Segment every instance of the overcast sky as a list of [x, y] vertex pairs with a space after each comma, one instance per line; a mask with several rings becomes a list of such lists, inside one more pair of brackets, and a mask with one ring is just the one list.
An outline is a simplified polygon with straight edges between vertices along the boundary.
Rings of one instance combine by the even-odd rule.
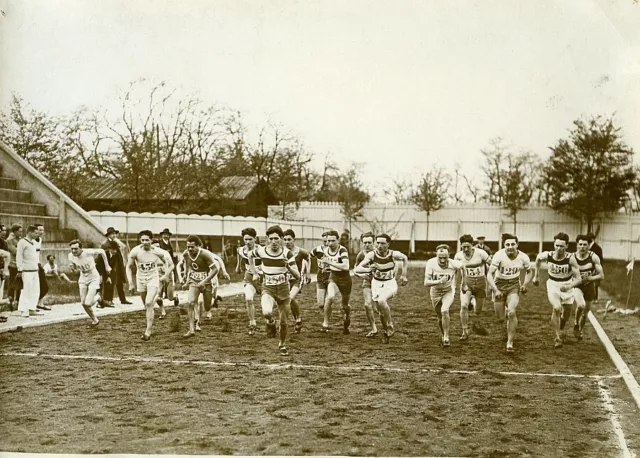
[[471, 175], [478, 166], [478, 150], [498, 135], [512, 145], [547, 156], [547, 147], [565, 135], [575, 117], [614, 113], [628, 143], [640, 152], [640, 5], [631, 0], [503, 1], [272, 1], [176, 1], [152, 0], [102, 1], [2, 0], [2, 59], [0, 69], [0, 104], [6, 108], [11, 92], [16, 92], [37, 108], [55, 114], [67, 113], [79, 105], [108, 106], [129, 81], [143, 77], [162, 80], [187, 92], [197, 91], [207, 103], [223, 103], [244, 113], [248, 123], [257, 128], [269, 119], [285, 126], [320, 156], [329, 151], [342, 166], [350, 161], [369, 162], [363, 173], [370, 187], [398, 176], [415, 176], [439, 160], [447, 167], [459, 161]]

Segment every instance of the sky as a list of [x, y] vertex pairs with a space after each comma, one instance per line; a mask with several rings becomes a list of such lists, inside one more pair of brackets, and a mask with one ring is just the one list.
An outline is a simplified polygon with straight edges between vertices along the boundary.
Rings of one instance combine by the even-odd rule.
[[614, 116], [628, 144], [640, 152], [640, 5], [631, 0], [593, 0], [549, 1], [545, 0], [337, 1], [293, 0], [246, 1], [84, 0], [0, 0], [0, 108], [5, 109], [13, 91], [36, 108], [54, 114], [66, 114], [79, 106], [110, 107], [117, 93], [139, 77], [162, 81], [185, 92], [197, 92], [206, 103], [223, 104], [243, 113], [246, 123], [256, 128], [270, 121], [285, 127], [321, 159], [327, 152], [342, 167], [353, 161], [363, 163], [362, 176], [372, 192], [398, 178], [416, 179], [436, 163], [451, 169], [457, 163], [470, 177], [481, 180], [479, 150], [487, 146], [491, 138], [502, 137], [508, 145], [547, 157], [548, 147], [567, 135], [574, 119], [599, 114]]

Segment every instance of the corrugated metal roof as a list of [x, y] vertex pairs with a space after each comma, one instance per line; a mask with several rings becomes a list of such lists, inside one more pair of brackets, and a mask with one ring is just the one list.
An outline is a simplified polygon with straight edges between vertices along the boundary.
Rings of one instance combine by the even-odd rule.
[[[92, 180], [85, 192], [85, 200], [126, 200], [130, 198], [126, 192], [118, 188], [115, 178], [98, 178]], [[220, 186], [224, 191], [225, 197], [235, 200], [244, 200], [260, 181], [256, 177], [246, 176], [227, 176], [220, 179]]]
[[222, 178], [220, 182], [221, 189], [224, 189], [224, 193], [226, 197], [236, 200], [244, 200], [257, 185], [259, 181], [257, 177], [247, 176], [228, 176]]

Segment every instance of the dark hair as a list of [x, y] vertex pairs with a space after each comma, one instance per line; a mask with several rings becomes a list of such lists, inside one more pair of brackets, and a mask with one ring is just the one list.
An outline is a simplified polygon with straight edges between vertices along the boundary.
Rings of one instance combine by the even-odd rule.
[[436, 251], [438, 251], [442, 249], [447, 249], [445, 250], [450, 251], [450, 249], [448, 245], [446, 244], [441, 244], [436, 247]]
[[560, 232], [554, 236], [554, 242], [555, 240], [559, 240], [563, 241], [568, 244], [570, 239], [569, 235], [563, 232]]
[[40, 227], [44, 227], [44, 224], [42, 223], [35, 223], [33, 226], [37, 227], [36, 228]]
[[244, 238], [245, 235], [248, 235], [252, 237], [252, 238], [256, 238], [257, 237], [257, 233], [255, 229], [253, 228], [249, 227], [244, 229], [241, 231], [241, 236]]
[[376, 240], [378, 238], [385, 238], [388, 243], [392, 242], [391, 241], [391, 237], [388, 234], [384, 233], [383, 233], [375, 236]]
[[14, 233], [21, 229], [22, 229], [22, 225], [18, 224], [13, 224], [11, 228], [11, 232], [15, 232]]
[[519, 244], [518, 238], [517, 236], [507, 233], [503, 233], [501, 237], [501, 241], [504, 246], [504, 244], [505, 241], [511, 239], [515, 239], [517, 245], [518, 242]]
[[46, 258], [47, 260], [56, 259], [55, 255], [51, 254], [48, 254]]
[[591, 232], [590, 232], [586, 234], [587, 240], [588, 238], [589, 243], [593, 242], [595, 239], [595, 235]]
[[284, 235], [284, 233], [282, 229], [279, 225], [275, 225], [270, 227], [266, 230], [266, 235], [268, 238], [270, 234], [276, 234], [280, 237], [282, 238]]
[[461, 244], [465, 243], [469, 243], [473, 244], [474, 239], [473, 238], [470, 234], [463, 234], [459, 239], [459, 240]]
[[370, 231], [365, 233], [364, 233], [360, 235], [360, 240], [363, 241], [363, 239], [367, 237], [371, 237], [374, 242], [375, 240], [375, 234], [374, 236], [373, 232]]
[[27, 230], [28, 234], [29, 232], [33, 232], [37, 231], [37, 227], [34, 225], [30, 225], [28, 227], [27, 225]]
[[288, 229], [284, 231], [284, 235], [282, 236], [291, 236], [294, 240], [296, 237], [295, 232], [291, 229]]
[[139, 240], [142, 236], [147, 236], [151, 239], [153, 239], [153, 235], [152, 231], [148, 230], [144, 230], [139, 232], [138, 236]]
[[68, 245], [69, 246], [73, 246], [71, 245], [78, 244], [80, 249], [81, 247], [82, 249], [82, 242], [80, 240], [76, 239], [75, 239], [71, 241], [70, 241]]
[[322, 233], [321, 237], [323, 238], [327, 236], [328, 232], [329, 231], [326, 231]]
[[200, 238], [198, 236], [194, 235], [191, 235], [187, 237], [186, 242], [189, 243], [194, 243], [198, 246], [202, 246], [202, 242]]
[[576, 237], [576, 243], [577, 243], [582, 240], [586, 241], [587, 243], [591, 243], [591, 241], [588, 235], [582, 234], [578, 234]]
[[329, 230], [331, 231], [327, 231], [326, 234], [327, 237], [331, 236], [335, 236], [337, 240], [338, 238], [339, 240], [340, 236], [339, 233], [335, 230]]

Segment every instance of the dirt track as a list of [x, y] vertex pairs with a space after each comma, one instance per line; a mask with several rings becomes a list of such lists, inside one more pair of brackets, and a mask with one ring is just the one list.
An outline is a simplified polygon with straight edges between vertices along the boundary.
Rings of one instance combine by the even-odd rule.
[[[515, 355], [505, 353], [502, 324], [496, 323], [486, 306], [484, 316], [475, 319], [487, 328], [489, 336], [473, 335], [469, 342], [458, 342], [458, 306], [454, 307], [452, 348], [439, 347], [435, 315], [426, 301], [426, 288], [420, 286], [420, 270], [411, 270], [411, 285], [402, 289], [392, 310], [398, 331], [387, 346], [378, 339], [364, 339], [365, 322], [359, 285], [354, 287], [352, 335], [341, 335], [340, 314], [334, 311], [334, 330], [328, 335], [317, 332], [322, 316], [315, 306], [315, 287], [303, 291], [304, 333], [292, 337], [288, 359], [277, 355], [277, 340], [247, 335], [244, 308], [239, 300], [226, 299], [223, 305], [240, 311], [235, 319], [222, 318], [219, 310], [213, 322], [204, 322], [202, 334], [186, 342], [181, 336], [186, 329], [186, 317], [182, 316], [180, 332], [170, 332], [170, 320], [157, 321], [153, 339], [146, 343], [139, 340], [144, 321], [142, 312], [105, 318], [97, 331], [87, 330], [81, 322], [72, 322], [0, 336], [1, 352], [32, 352], [49, 354], [159, 357], [165, 359], [334, 366], [333, 370], [202, 367], [155, 362], [68, 360], [14, 356], [0, 358], [2, 368], [0, 449], [12, 451], [126, 453], [225, 454], [455, 455], [612, 456], [618, 454], [609, 419], [600, 402], [595, 379], [498, 375], [497, 371], [566, 373], [610, 376], [616, 372], [591, 328], [582, 343], [570, 342], [555, 352], [544, 289], [530, 291], [519, 311], [520, 323]], [[379, 365], [405, 372], [339, 370], [335, 366]], [[479, 370], [480, 374], [418, 373], [420, 369]], [[622, 397], [621, 380], [607, 380], [608, 384]]]

